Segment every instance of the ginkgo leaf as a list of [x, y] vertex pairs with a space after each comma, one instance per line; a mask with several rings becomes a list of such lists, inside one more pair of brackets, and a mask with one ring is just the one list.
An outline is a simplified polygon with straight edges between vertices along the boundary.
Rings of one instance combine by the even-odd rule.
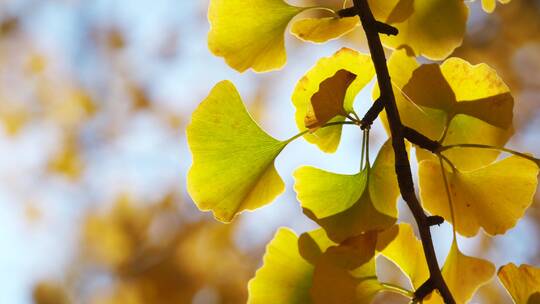
[[[459, 58], [450, 58], [441, 65], [433, 64], [422, 65], [413, 72], [409, 80], [403, 87], [403, 95], [410, 99], [417, 107], [409, 106], [400, 114], [407, 126], [413, 128], [434, 140], [439, 140], [444, 134], [444, 128], [447, 123], [448, 128], [442, 145], [472, 143], [499, 146], [504, 145], [513, 132], [512, 125], [512, 118], [513, 98], [508, 88], [495, 71], [485, 64], [473, 65]], [[489, 164], [497, 158], [500, 152], [493, 150], [483, 150], [473, 154], [464, 152], [457, 148], [444, 154], [461, 170], [472, 170]], [[420, 151], [416, 154], [420, 160], [432, 156], [424, 151]]]
[[327, 17], [323, 18], [308, 18], [295, 21], [291, 27], [291, 33], [301, 40], [318, 43], [322, 43], [334, 39], [336, 39], [354, 30], [359, 24], [359, 19], [355, 17], [340, 18], [336, 17]]
[[274, 160], [287, 143], [286, 141], [278, 141], [263, 131], [249, 115], [235, 87], [231, 82], [224, 81], [217, 84], [212, 90], [209, 95], [199, 106], [193, 114], [191, 123], [187, 128], [187, 139], [193, 158], [193, 163], [188, 175], [187, 183], [188, 191], [198, 208], [202, 210], [211, 210], [216, 218], [225, 222], [231, 221], [236, 214], [245, 210], [253, 210], [270, 202], [284, 190], [284, 184], [274, 166]]
[[[465, 236], [470, 237], [475, 236], [481, 226], [490, 235], [502, 234], [515, 225], [530, 205], [537, 186], [538, 167], [535, 163], [517, 156], [512, 156], [487, 166], [471, 171], [462, 172], [458, 170], [452, 171], [445, 170], [450, 190], [455, 218], [454, 226], [457, 232]], [[420, 194], [423, 206], [430, 212], [444, 217], [448, 221], [453, 222], [447, 196], [441, 195], [445, 188], [439, 162], [430, 160], [420, 162], [419, 170]]]
[[414, 11], [414, 0], [389, 0], [385, 1], [373, 0], [368, 0], [369, 5], [377, 21], [378, 20], [387, 23], [396, 23], [405, 21]]
[[[348, 113], [353, 112], [353, 103], [356, 96], [365, 85], [370, 82], [373, 77], [375, 72], [369, 55], [363, 54], [348, 48], [343, 48], [331, 56], [320, 59], [314, 67], [298, 82], [293, 93], [292, 100], [296, 110], [295, 119], [297, 126], [300, 131], [306, 130], [305, 121], [308, 111], [312, 108], [311, 101], [312, 97], [318, 92], [321, 83], [334, 75], [340, 70], [346, 70], [356, 75], [356, 79], [350, 84], [346, 92], [343, 103], [343, 109]], [[340, 141], [342, 126], [338, 125], [319, 129], [315, 132], [304, 135], [304, 137], [308, 142], [316, 144], [320, 149], [326, 152], [335, 152]], [[330, 121], [342, 121], [346, 118], [342, 116], [336, 116]]]
[[[322, 230], [316, 230], [309, 233], [305, 233], [299, 238], [291, 230], [284, 228], [280, 228], [277, 232], [273, 240], [267, 245], [267, 249], [263, 259], [263, 265], [256, 273], [255, 277], [249, 281], [248, 286], [249, 293], [248, 304], [264, 304], [271, 303], [294, 304], [307, 304], [312, 303], [310, 295], [310, 289], [312, 285], [314, 267], [310, 262], [315, 262], [320, 255], [333, 243], [329, 241]], [[314, 260], [308, 261], [302, 256], [301, 252]]]
[[378, 252], [399, 267], [402, 271], [410, 280], [413, 288], [419, 288], [429, 277], [429, 271], [426, 262], [421, 242], [415, 236], [411, 226], [408, 224], [400, 224], [391, 227], [379, 234], [376, 247]]
[[[393, 36], [381, 36], [382, 42], [388, 47], [396, 49], [404, 48], [412, 55], [421, 55], [429, 59], [438, 60], [444, 59], [452, 53], [454, 49], [461, 45], [465, 31], [468, 14], [468, 9], [463, 0], [415, 0], [413, 3], [412, 13], [404, 20], [397, 18], [390, 23], [399, 30], [399, 35]], [[400, 1], [393, 1], [391, 2], [406, 6], [408, 2]], [[383, 12], [388, 12], [388, 8], [386, 8]]]
[[311, 167], [302, 167], [294, 173], [297, 197], [303, 208], [305, 214], [324, 228], [330, 239], [338, 243], [348, 238], [370, 230], [382, 230], [393, 225], [397, 217], [397, 209], [396, 205], [399, 192], [394, 167], [394, 156], [391, 142], [387, 141], [382, 147], [372, 168], [367, 168], [357, 174], [349, 175], [332, 173]]
[[[488, 13], [492, 13], [495, 9], [497, 0], [481, 0], [483, 10]], [[498, 0], [498, 2], [502, 4], [506, 4], [510, 2], [512, 0]]]
[[289, 21], [304, 9], [287, 4], [284, 0], [211, 0], [209, 6], [208, 17], [211, 27], [208, 37], [208, 47], [217, 56], [223, 57], [231, 67], [241, 72], [251, 68], [256, 71], [261, 72], [278, 69], [286, 63], [286, 55], [284, 39], [284, 33]]
[[[495, 266], [491, 263], [485, 260], [465, 255], [460, 251], [455, 240], [454, 240], [442, 270], [442, 274], [445, 281], [457, 304], [465, 304], [470, 300], [478, 288], [487, 283], [493, 276], [495, 272]], [[444, 304], [444, 302], [438, 293], [434, 292], [429, 300], [424, 300], [424, 304], [434, 304], [439, 303]]]
[[375, 265], [375, 255], [376, 233], [368, 233], [347, 240], [338, 246], [331, 247], [320, 257], [315, 265], [313, 277], [313, 284], [311, 292], [313, 303], [318, 304], [336, 303], [345, 304], [369, 304], [378, 292], [382, 291], [382, 287], [377, 279]]
[[524, 264], [519, 266], [519, 269], [514, 263], [510, 263], [501, 267], [498, 272], [498, 277], [516, 304], [538, 304], [540, 297], [540, 268], [539, 268]]
[[346, 70], [343, 69], [338, 71], [331, 77], [321, 82], [319, 89], [311, 98], [311, 106], [306, 113], [305, 122], [305, 126], [311, 130], [319, 128], [333, 118], [339, 115], [346, 116], [347, 112], [344, 108], [345, 95], [349, 86], [356, 79], [356, 75]]

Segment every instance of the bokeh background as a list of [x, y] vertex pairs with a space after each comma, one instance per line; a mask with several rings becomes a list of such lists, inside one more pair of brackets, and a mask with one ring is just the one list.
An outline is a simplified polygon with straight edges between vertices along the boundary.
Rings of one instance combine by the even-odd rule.
[[[185, 177], [191, 161], [185, 138], [185, 129], [191, 113], [216, 82], [228, 78], [236, 84], [254, 118], [276, 138], [287, 138], [296, 133], [290, 96], [296, 82], [320, 57], [331, 55], [343, 45], [366, 51], [362, 30], [358, 30], [343, 39], [322, 45], [303, 43], [287, 34], [288, 63], [284, 70], [265, 74], [237, 73], [207, 50], [206, 37], [209, 27], [206, 17], [208, 0], [0, 0], [0, 304], [128, 303], [191, 303], [195, 304], [246, 303], [247, 282], [260, 264], [265, 245], [279, 226], [291, 226], [298, 234], [316, 226], [303, 216], [292, 189], [292, 170], [301, 165], [313, 165], [338, 172], [351, 173], [357, 170], [361, 140], [356, 128], [346, 128], [339, 151], [329, 156], [301, 140], [291, 144], [277, 160], [277, 167], [287, 184], [287, 190], [276, 202], [255, 212], [243, 214], [231, 225], [219, 224], [210, 214], [197, 211], [185, 190]], [[540, 156], [540, 0], [514, 0], [489, 15], [482, 11], [478, 2], [467, 2], [471, 9], [467, 38], [455, 54], [474, 63], [485, 62], [494, 67], [511, 88], [516, 98], [515, 115], [516, 135], [508, 146]], [[465, 253], [490, 259], [498, 266], [509, 262], [540, 265], [540, 205], [537, 200], [516, 227], [503, 236], [458, 239]], [[495, 280], [481, 289], [475, 303], [510, 303], [510, 299]], [[446, 224], [434, 230], [438, 256], [442, 264], [450, 245], [451, 228]], [[403, 282], [395, 267], [380, 260], [380, 276], [388, 280]], [[369, 87], [357, 99], [357, 112], [363, 113], [371, 101]], [[372, 133], [373, 153], [386, 136], [378, 122]], [[400, 201], [400, 220], [411, 221], [411, 216]], [[378, 303], [401, 303], [398, 297], [378, 297]], [[339, 9], [341, 1], [319, 0]], [[314, 4], [318, 2], [295, 0], [291, 4]]]

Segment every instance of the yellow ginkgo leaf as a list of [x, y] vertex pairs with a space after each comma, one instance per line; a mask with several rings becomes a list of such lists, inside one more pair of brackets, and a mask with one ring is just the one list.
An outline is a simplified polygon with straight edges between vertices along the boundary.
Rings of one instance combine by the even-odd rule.
[[366, 231], [375, 230], [382, 230], [391, 226], [395, 223], [397, 216], [397, 209], [396, 204], [399, 193], [394, 167], [394, 157], [391, 142], [387, 141], [383, 146], [372, 168], [367, 168], [355, 175], [336, 174], [311, 167], [302, 167], [294, 173], [297, 197], [307, 215], [325, 229], [330, 239], [336, 242], [341, 242], [349, 237], [358, 235]]
[[322, 43], [334, 39], [338, 38], [354, 30], [359, 24], [359, 19], [355, 17], [340, 18], [336, 17], [327, 17], [323, 18], [307, 18], [296, 21], [292, 24], [291, 33], [301, 40], [318, 43]]
[[[399, 30], [399, 34], [395, 36], [382, 36], [381, 40], [388, 47], [396, 49], [405, 48], [410, 54], [421, 55], [432, 60], [440, 60], [445, 58], [451, 54], [455, 48], [461, 45], [465, 30], [468, 13], [468, 9], [463, 0], [415, 0], [413, 3], [412, 13], [406, 19], [401, 21], [402, 18], [396, 18], [394, 22], [389, 22]], [[403, 5], [407, 5], [406, 1]]]
[[224, 57], [227, 63], [233, 68], [241, 72], [251, 68], [256, 71], [261, 72], [278, 69], [286, 63], [286, 56], [284, 38], [284, 33], [288, 24], [292, 18], [304, 9], [292, 6], [281, 0], [211, 0], [209, 6], [208, 17], [211, 27], [208, 37], [208, 47], [217, 56]]
[[[445, 170], [450, 190], [455, 218], [454, 228], [463, 236], [471, 237], [477, 234], [479, 228], [481, 227], [490, 235], [502, 234], [515, 225], [530, 205], [537, 185], [538, 167], [535, 163], [517, 156], [513, 156], [484, 167], [471, 171], [462, 172], [457, 170], [451, 171]], [[419, 170], [420, 194], [423, 206], [430, 212], [444, 217], [448, 221], [452, 222], [451, 211], [447, 197], [443, 195], [445, 187], [439, 162], [427, 160], [420, 163]]]
[[[402, 89], [410, 79], [413, 72], [417, 69], [419, 65], [414, 58], [407, 56], [406, 50], [395, 50], [389, 58], [387, 63], [392, 82], [393, 89], [397, 107], [403, 124], [420, 132], [430, 138], [434, 139], [438, 139], [444, 131], [445, 123], [445, 113], [441, 110], [422, 107], [404, 93]], [[380, 116], [387, 133], [390, 134], [385, 111], [382, 111]], [[380, 95], [380, 91], [377, 84], [375, 84], [373, 94], [373, 100], [376, 100]]]
[[376, 233], [368, 233], [347, 240], [338, 246], [331, 247], [316, 261], [313, 277], [313, 285], [311, 289], [311, 294], [314, 304], [321, 304], [336, 303], [345, 304], [369, 304], [378, 292], [382, 291], [382, 287], [377, 279], [375, 265], [375, 255]]
[[[481, 0], [483, 10], [488, 13], [492, 13], [495, 9], [497, 0]], [[510, 2], [512, 0], [498, 0], [498, 2], [502, 4], [506, 4]]]
[[369, 5], [376, 19], [383, 22], [388, 23], [397, 23], [405, 21], [414, 11], [414, 0], [388, 0], [384, 1], [374, 0], [368, 0]]
[[202, 210], [211, 210], [219, 221], [230, 222], [236, 214], [245, 210], [253, 210], [270, 202], [284, 190], [284, 184], [274, 166], [274, 160], [288, 142], [278, 141], [263, 131], [249, 115], [235, 87], [231, 82], [224, 81], [217, 84], [206, 99], [199, 106], [192, 116], [192, 120], [187, 129], [187, 139], [193, 158], [193, 163], [188, 175], [187, 183], [188, 191], [197, 206]]
[[498, 277], [516, 304], [538, 304], [540, 297], [540, 268], [524, 264], [519, 266], [519, 269], [515, 264], [511, 263], [500, 268], [498, 272]]
[[[409, 98], [417, 107], [409, 107], [409, 111], [400, 113], [407, 125], [435, 140], [439, 140], [443, 135], [444, 126], [448, 123], [448, 128], [442, 145], [472, 143], [499, 146], [504, 145], [513, 132], [512, 125], [512, 118], [513, 98], [508, 88], [495, 71], [485, 64], [473, 65], [459, 58], [450, 58], [441, 65], [433, 64], [422, 65], [413, 72], [407, 84], [403, 86], [403, 94]], [[459, 148], [445, 152], [445, 156], [449, 158], [460, 170], [472, 170], [489, 164], [497, 158], [500, 152], [493, 150], [484, 150], [473, 153], [464, 153]], [[420, 160], [430, 157], [424, 151], [417, 154]], [[442, 115], [433, 115], [434, 111], [439, 111]], [[432, 112], [426, 112], [428, 108]]]
[[429, 277], [429, 271], [426, 262], [421, 242], [415, 236], [411, 226], [408, 224], [398, 224], [380, 233], [378, 237], [376, 248], [378, 252], [399, 267], [411, 282], [413, 288], [419, 288]]
[[[348, 113], [353, 112], [353, 103], [356, 96], [365, 85], [370, 82], [375, 73], [370, 56], [347, 48], [343, 48], [331, 56], [320, 59], [317, 63], [298, 83], [293, 93], [292, 100], [296, 110], [295, 117], [297, 126], [300, 131], [306, 130], [305, 119], [309, 110], [312, 109], [311, 101], [313, 96], [317, 93], [322, 82], [333, 76], [340, 70], [346, 70], [356, 75], [356, 79], [350, 84], [346, 92], [343, 103], [343, 109]], [[342, 126], [338, 125], [320, 129], [313, 133], [309, 133], [303, 136], [307, 141], [315, 144], [322, 150], [326, 152], [334, 152], [337, 148], [341, 135]], [[337, 116], [330, 121], [344, 121], [344, 116]]]
[[331, 77], [321, 82], [319, 89], [311, 98], [311, 105], [306, 113], [305, 122], [305, 126], [311, 130], [317, 129], [338, 115], [346, 116], [347, 112], [344, 108], [344, 101], [347, 90], [351, 83], [356, 79], [356, 75], [346, 70], [343, 69], [338, 71]]
[[[455, 240], [454, 240], [442, 270], [442, 275], [450, 290], [457, 304], [466, 304], [472, 297], [478, 288], [487, 283], [493, 276], [495, 272], [495, 266], [491, 263], [485, 260], [464, 255], [459, 249]], [[429, 304], [444, 304], [444, 302], [438, 293], [434, 292], [429, 300], [426, 300], [422, 303]]]
[[268, 245], [263, 261], [263, 265], [256, 273], [255, 277], [249, 281], [248, 287], [249, 293], [248, 304], [264, 304], [271, 303], [294, 304], [307, 304], [312, 303], [310, 295], [310, 289], [312, 286], [314, 266], [300, 254], [302, 253], [314, 259], [310, 262], [315, 262], [319, 256], [330, 246], [333, 245], [326, 237], [321, 229], [308, 233], [304, 233], [300, 239], [291, 230], [284, 228], [279, 229], [274, 238]]

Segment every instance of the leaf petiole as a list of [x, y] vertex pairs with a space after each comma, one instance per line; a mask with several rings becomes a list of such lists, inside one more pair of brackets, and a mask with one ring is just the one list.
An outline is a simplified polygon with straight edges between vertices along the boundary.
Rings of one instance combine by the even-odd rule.
[[[358, 125], [358, 123], [353, 121], [338, 121], [334, 122], [330, 122], [323, 125], [318, 128], [320, 129], [332, 126], [341, 125]], [[305, 130], [297, 134], [286, 140], [285, 141], [287, 144], [304, 135], [311, 131], [309, 130]]]
[[395, 293], [400, 294], [411, 299], [414, 298], [414, 292], [406, 289], [402, 287], [389, 283], [381, 283], [381, 285], [383, 288], [383, 290]]
[[454, 148], [471, 148], [488, 149], [497, 150], [509, 153], [529, 160], [535, 162], [540, 168], [540, 159], [536, 158], [533, 156], [520, 152], [502, 147], [497, 147], [488, 145], [476, 144], [454, 144], [452, 145], [444, 146], [440, 148], [439, 152], [441, 152]]

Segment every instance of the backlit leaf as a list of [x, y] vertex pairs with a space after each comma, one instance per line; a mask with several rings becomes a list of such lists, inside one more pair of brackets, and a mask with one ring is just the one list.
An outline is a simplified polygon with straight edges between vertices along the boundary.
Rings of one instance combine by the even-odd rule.
[[[317, 63], [297, 84], [292, 97], [292, 100], [296, 110], [295, 117], [297, 126], [300, 131], [306, 130], [305, 121], [308, 111], [312, 108], [311, 101], [312, 97], [317, 93], [322, 82], [336, 74], [340, 70], [346, 70], [356, 75], [356, 79], [351, 83], [346, 92], [343, 103], [343, 107], [347, 113], [352, 112], [354, 99], [359, 92], [373, 77], [375, 72], [369, 55], [363, 54], [347, 48], [343, 48], [331, 56], [320, 59]], [[315, 132], [304, 135], [304, 137], [307, 141], [315, 144], [322, 150], [326, 152], [335, 152], [340, 141], [342, 126], [338, 125], [320, 129]], [[342, 116], [337, 116], [330, 121], [342, 121], [346, 118]]]
[[385, 1], [373, 0], [368, 0], [369, 5], [376, 19], [383, 22], [388, 23], [396, 23], [405, 21], [414, 11], [414, 0], [389, 0]]
[[[493, 276], [495, 272], [495, 266], [491, 263], [485, 260], [464, 255], [459, 249], [455, 240], [454, 240], [442, 270], [442, 274], [454, 298], [458, 304], [468, 303], [478, 288], [488, 282]], [[429, 300], [424, 301], [425, 304], [432, 304], [439, 303], [444, 304], [444, 302], [438, 293], [434, 292]]]
[[538, 304], [540, 297], [540, 268], [539, 268], [524, 264], [519, 266], [519, 269], [515, 264], [511, 263], [500, 268], [498, 272], [498, 277], [516, 304]]
[[[423, 110], [432, 109], [440, 111], [444, 116], [443, 121], [433, 121], [432, 128], [426, 120], [436, 116], [421, 115], [418, 107], [402, 114], [409, 126], [435, 140], [439, 140], [443, 133], [440, 128], [450, 121], [443, 145], [473, 143], [497, 146], [503, 146], [512, 133], [512, 117], [513, 99], [506, 84], [502, 81], [495, 71], [485, 64], [473, 65], [459, 58], [450, 58], [441, 65], [433, 64], [423, 65], [415, 70], [407, 84], [403, 88], [404, 94]], [[489, 164], [497, 158], [500, 152], [492, 150], [483, 150], [473, 153], [464, 153], [459, 149], [453, 149], [444, 153], [459, 169], [470, 170]], [[422, 151], [418, 155], [420, 160], [429, 156]], [[406, 118], [410, 113], [414, 120]], [[438, 130], [439, 134], [434, 134], [433, 130]], [[422, 116], [426, 117], [422, 122]]]
[[[515, 225], [530, 205], [537, 185], [538, 166], [530, 161], [516, 156], [512, 156], [487, 166], [471, 171], [449, 171], [445, 168], [453, 204], [455, 217], [455, 229], [462, 235], [469, 237], [476, 235], [480, 226], [490, 235], [502, 234]], [[420, 194], [423, 206], [430, 212], [444, 217], [448, 221], [452, 222], [451, 213], [447, 196], [443, 195], [445, 187], [439, 163], [431, 160], [427, 160], [420, 163], [419, 168]]]
[[344, 108], [344, 101], [347, 90], [351, 83], [356, 79], [356, 75], [346, 70], [339, 70], [331, 77], [321, 82], [319, 89], [311, 98], [311, 104], [305, 118], [305, 126], [310, 129], [317, 129], [337, 115], [346, 116], [347, 112]]
[[377, 279], [375, 267], [375, 255], [376, 233], [369, 233], [349, 239], [338, 246], [331, 247], [320, 257], [315, 265], [311, 294], [313, 299], [313, 303], [320, 304], [336, 303], [345, 304], [368, 304], [382, 288]]
[[[268, 245], [263, 261], [263, 266], [257, 271], [255, 276], [248, 284], [249, 295], [248, 304], [264, 304], [271, 303], [294, 304], [308, 304], [312, 302], [309, 292], [312, 285], [314, 267], [310, 262], [314, 263], [326, 248], [333, 245], [326, 237], [323, 230], [316, 230], [309, 233], [304, 233], [299, 239], [291, 230], [284, 228], [279, 229], [274, 238]], [[302, 256], [301, 253], [313, 259], [309, 261]]]
[[421, 286], [429, 277], [429, 271], [426, 262], [421, 242], [415, 236], [411, 226], [408, 224], [398, 224], [380, 233], [377, 242], [376, 248], [378, 252], [399, 267], [410, 280], [415, 289]]
[[189, 146], [193, 156], [193, 163], [188, 175], [187, 185], [189, 193], [197, 206], [202, 210], [211, 210], [219, 221], [230, 222], [236, 214], [245, 210], [252, 210], [269, 203], [284, 190], [284, 184], [274, 167], [274, 160], [288, 142], [278, 141], [263, 131], [251, 118], [233, 84], [225, 80], [217, 84], [206, 99], [199, 106], [192, 116], [192, 120], [187, 129], [187, 137]]
[[322, 43], [334, 39], [338, 38], [354, 30], [359, 24], [359, 19], [355, 17], [340, 18], [336, 17], [326, 17], [324, 18], [307, 18], [296, 21], [292, 24], [291, 31], [296, 37], [302, 40], [318, 43]]
[[251, 68], [256, 71], [261, 72], [278, 69], [286, 63], [286, 56], [284, 38], [284, 33], [288, 24], [292, 18], [304, 9], [292, 6], [281, 0], [211, 0], [209, 6], [208, 17], [211, 27], [208, 37], [208, 47], [217, 56], [224, 57], [227, 63], [233, 68], [241, 72]]
[[[405, 21], [397, 17], [389, 23], [399, 30], [398, 36], [381, 36], [381, 39], [386, 46], [391, 48], [398, 49], [402, 48], [407, 49], [409, 53], [416, 55], [421, 55], [430, 59], [436, 60], [440, 60], [445, 58], [451, 54], [455, 48], [461, 45], [465, 30], [468, 13], [468, 9], [463, 0], [414, 0], [413, 5], [412, 12]], [[405, 6], [410, 5], [403, 1], [391, 1], [401, 3]], [[389, 12], [387, 8], [381, 11]]]
[[394, 156], [391, 144], [389, 140], [382, 148], [372, 168], [364, 170], [357, 174], [351, 175], [333, 173], [310, 167], [302, 167], [294, 173], [297, 197], [303, 208], [306, 215], [323, 227], [330, 238], [336, 242], [340, 242], [348, 238], [370, 230], [382, 230], [394, 224], [397, 217], [397, 209], [396, 204], [399, 193], [394, 167]]

